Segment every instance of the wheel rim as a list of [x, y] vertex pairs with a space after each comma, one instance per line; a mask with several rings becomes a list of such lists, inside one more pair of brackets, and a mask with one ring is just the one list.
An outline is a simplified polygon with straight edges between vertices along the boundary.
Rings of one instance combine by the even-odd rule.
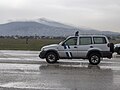
[[91, 62], [94, 63], [98, 63], [99, 59], [99, 57], [95, 55], [91, 57]]
[[49, 54], [51, 55], [48, 55], [48, 60], [51, 62], [55, 61], [55, 56], [53, 54]]

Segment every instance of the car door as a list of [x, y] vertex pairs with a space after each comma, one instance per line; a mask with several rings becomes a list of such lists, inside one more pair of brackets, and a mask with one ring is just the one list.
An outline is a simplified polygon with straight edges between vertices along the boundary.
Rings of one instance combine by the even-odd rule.
[[78, 37], [72, 37], [68, 38], [65, 42], [62, 43], [64, 44], [60, 45], [58, 49], [60, 57], [69, 58], [73, 58], [77, 57], [77, 47]]
[[79, 37], [79, 44], [77, 48], [78, 48], [78, 57], [85, 58], [89, 49], [92, 48], [93, 48], [92, 43], [92, 37]]

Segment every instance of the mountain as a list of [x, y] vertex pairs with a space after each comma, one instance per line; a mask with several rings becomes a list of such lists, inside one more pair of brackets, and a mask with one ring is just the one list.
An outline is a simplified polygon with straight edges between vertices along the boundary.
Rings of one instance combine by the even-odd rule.
[[49, 20], [44, 18], [39, 18], [41, 19], [30, 21], [16, 21], [3, 24], [0, 24], [0, 36], [9, 36], [14, 35], [29, 36], [36, 36], [34, 35], [43, 36], [65, 36], [74, 35], [75, 32], [78, 31], [81, 33], [79, 34], [99, 34], [112, 35], [116, 35], [120, 34], [120, 33], [116, 32], [104, 31], [100, 31], [92, 29], [84, 28], [80, 28], [64, 24], [54, 21]]
[[69, 29], [74, 28], [72, 26], [63, 24], [58, 22], [49, 20], [45, 18], [41, 18], [36, 20], [39, 24], [40, 23], [50, 26], [57, 27], [67, 28]]

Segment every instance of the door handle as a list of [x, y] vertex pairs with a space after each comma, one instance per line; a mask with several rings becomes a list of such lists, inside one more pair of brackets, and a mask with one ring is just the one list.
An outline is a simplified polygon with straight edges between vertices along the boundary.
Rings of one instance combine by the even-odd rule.
[[76, 46], [73, 48], [78, 48]]
[[93, 46], [90, 46], [90, 48], [93, 48]]

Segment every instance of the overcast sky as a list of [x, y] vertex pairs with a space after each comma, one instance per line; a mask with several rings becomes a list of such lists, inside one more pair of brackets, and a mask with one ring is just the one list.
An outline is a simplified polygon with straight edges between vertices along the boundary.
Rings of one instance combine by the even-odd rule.
[[47, 18], [51, 20], [59, 21], [65, 23], [75, 25], [81, 27], [86, 27], [101, 30], [116, 31], [120, 32], [120, 0], [0, 0], [0, 23], [4, 23], [8, 21], [15, 20], [28, 20], [40, 18], [42, 17]]

